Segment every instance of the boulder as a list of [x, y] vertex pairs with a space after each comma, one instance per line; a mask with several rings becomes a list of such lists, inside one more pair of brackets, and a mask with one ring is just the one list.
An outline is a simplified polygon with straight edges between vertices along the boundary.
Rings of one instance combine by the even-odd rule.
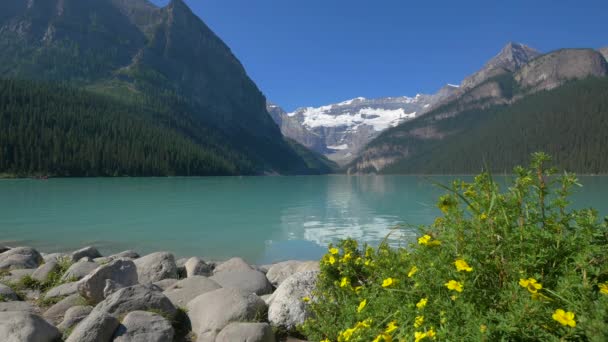
[[9, 250], [1, 254], [0, 255], [0, 270], [28, 269], [36, 269], [43, 261], [43, 259], [39, 252], [32, 248], [28, 247], [17, 247]]
[[39, 316], [28, 312], [0, 312], [0, 335], [3, 342], [52, 342], [58, 340], [61, 336], [59, 330], [47, 322]]
[[226, 326], [217, 336], [214, 342], [237, 342], [235, 341], [244, 342], [275, 342], [276, 340], [275, 336], [269, 324], [265, 323], [252, 323], [234, 322]]
[[147, 285], [137, 285], [123, 288], [109, 296], [95, 307], [94, 311], [103, 311], [118, 317], [133, 311], [149, 311], [151, 310], [164, 313], [169, 317], [174, 317], [177, 311], [176, 307], [172, 303], [166, 296], [155, 287]]
[[311, 315], [307, 308], [307, 304], [302, 301], [302, 297], [311, 297], [316, 284], [317, 277], [320, 272], [314, 271], [307, 271], [294, 274], [283, 282], [277, 289], [272, 296], [268, 314], [268, 318], [270, 323], [276, 326], [280, 326], [290, 330], [303, 323]]
[[181, 258], [177, 260], [176, 259], [176, 264], [178, 272], [178, 279], [182, 279], [187, 277], [185, 266], [185, 263], [190, 259], [188, 258]]
[[5, 252], [11, 249], [10, 247], [4, 246], [0, 246], [0, 254]]
[[44, 262], [49, 262], [53, 261], [57, 262], [65, 258], [65, 259], [70, 258], [71, 261], [71, 256], [68, 255], [64, 253], [50, 253], [52, 254], [47, 254], [43, 255]]
[[92, 272], [99, 266], [97, 263], [91, 261], [85, 260], [80, 260], [69, 267], [62, 277], [62, 281], [70, 281], [79, 280], [90, 274]]
[[71, 254], [71, 258], [73, 262], [76, 262], [85, 257], [92, 259], [98, 258], [102, 257], [102, 256], [98, 250], [94, 247], [90, 246], [83, 248], [74, 252]]
[[0, 283], [0, 297], [4, 299], [5, 300], [11, 301], [15, 301], [19, 300], [19, 298], [17, 294], [10, 287]]
[[7, 302], [0, 302], [0, 312], [30, 312], [35, 313], [36, 310], [33, 306], [26, 302], [20, 301], [9, 301]]
[[220, 272], [209, 278], [225, 288], [236, 288], [260, 295], [268, 294], [272, 292], [272, 286], [264, 274], [261, 272], [252, 269], [250, 270], [246, 270], [226, 271]]
[[48, 309], [44, 312], [43, 317], [49, 321], [54, 324], [59, 324], [63, 319], [65, 314], [71, 307], [78, 306], [86, 305], [86, 301], [78, 294], [74, 294], [67, 297], [63, 299]]
[[230, 323], [246, 321], [251, 322], [263, 319], [265, 315], [267, 308], [266, 304], [257, 295], [238, 289], [225, 289], [221, 288], [201, 295], [189, 302], [187, 306], [193, 332], [197, 334], [199, 341], [214, 341], [217, 334]]
[[32, 278], [41, 282], [42, 282], [46, 281], [50, 274], [58, 270], [59, 266], [59, 264], [55, 261], [50, 261], [43, 264], [34, 271], [31, 276]]
[[81, 295], [91, 303], [100, 303], [104, 298], [104, 289], [107, 287], [106, 280], [110, 280], [117, 284], [124, 287], [134, 285], [138, 283], [138, 278], [135, 264], [131, 260], [123, 259], [118, 259], [99, 267], [81, 280], [78, 284], [78, 290]]
[[221, 286], [214, 281], [203, 276], [193, 276], [191, 277], [180, 280], [163, 292], [171, 301], [176, 306], [180, 306], [184, 307], [192, 300], [202, 294], [222, 288]]
[[284, 280], [288, 278], [292, 275], [299, 272], [312, 271], [319, 271], [320, 269], [318, 261], [296, 261], [292, 260], [278, 263], [271, 266], [270, 267], [267, 272], [266, 275], [271, 284], [275, 286], [279, 286]]
[[35, 269], [14, 269], [16, 270], [11, 270], [9, 274], [2, 277], [2, 281], [7, 283], [12, 282], [17, 282], [19, 281], [26, 276], [31, 276], [35, 271]]
[[189, 258], [184, 265], [187, 277], [196, 276], [194, 275], [205, 276], [210, 276], [213, 272], [212, 266], [206, 263], [201, 259], [197, 257]]
[[159, 314], [142, 311], [132, 311], [123, 319], [122, 323], [115, 332], [113, 342], [173, 342], [174, 330], [170, 323]]
[[70, 335], [66, 340], [66, 342], [107, 342], [111, 341], [115, 331], [120, 323], [117, 318], [105, 312], [93, 310], [89, 315], [76, 326]]
[[110, 258], [115, 259], [121, 258], [136, 259], [140, 258], [140, 255], [136, 252], [132, 250], [127, 250], [122, 252], [111, 255]]
[[178, 278], [178, 272], [174, 257], [172, 254], [165, 252], [156, 252], [158, 253], [153, 253], [140, 258], [134, 261], [137, 268], [137, 273], [139, 278], [139, 282], [143, 284], [153, 283], [168, 278]]
[[253, 268], [246, 262], [241, 258], [235, 257], [237, 258], [232, 258], [216, 266], [214, 270], [214, 274], [217, 274], [221, 272], [230, 271], [249, 270], [253, 270]]
[[64, 332], [74, 327], [88, 316], [92, 312], [93, 308], [92, 306], [74, 306], [66, 311], [62, 322], [57, 326], [60, 331]]
[[170, 279], [166, 279], [153, 283], [153, 285], [157, 286], [163, 290], [163, 291], [166, 290], [180, 280], [176, 279], [168, 278]]
[[46, 299], [50, 299], [56, 297], [60, 297], [72, 295], [78, 293], [78, 282], [68, 282], [70, 283], [65, 283], [55, 287], [51, 289], [46, 293], [44, 298]]

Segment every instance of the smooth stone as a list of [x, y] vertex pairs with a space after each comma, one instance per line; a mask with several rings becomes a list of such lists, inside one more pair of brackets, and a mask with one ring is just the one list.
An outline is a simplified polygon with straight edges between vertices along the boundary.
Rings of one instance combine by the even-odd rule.
[[115, 332], [113, 342], [173, 342], [174, 330], [170, 323], [165, 318], [158, 314], [144, 311], [132, 311], [123, 319], [122, 323]]
[[110, 280], [121, 286], [125, 287], [134, 285], [138, 283], [138, 279], [136, 267], [133, 261], [126, 259], [116, 259], [108, 264], [100, 266], [91, 273], [78, 282], [78, 292], [86, 299], [90, 302], [95, 304], [100, 302], [105, 298], [104, 294], [107, 284], [106, 280]]
[[187, 308], [192, 327], [193, 332], [197, 334], [199, 341], [204, 340], [213, 341], [219, 332], [230, 323], [246, 321], [250, 322], [262, 319], [265, 315], [267, 308], [266, 304], [257, 295], [238, 289], [226, 289], [222, 288], [200, 295], [188, 303]]
[[138, 279], [141, 284], [153, 283], [168, 278], [178, 278], [178, 272], [174, 257], [172, 254], [165, 252], [158, 252], [147, 255], [135, 260], [134, 262], [137, 268]]
[[37, 315], [27, 312], [0, 312], [0, 335], [3, 342], [51, 342], [59, 340], [61, 334], [59, 330]]
[[0, 254], [1, 254], [11, 249], [10, 247], [4, 246], [0, 246]]
[[35, 271], [35, 269], [16, 269], [9, 272], [11, 273], [7, 275], [2, 278], [2, 281], [6, 283], [13, 282], [18, 282], [23, 278], [26, 276], [31, 276]]
[[40, 266], [32, 273], [31, 277], [36, 280], [42, 282], [46, 281], [49, 276], [52, 272], [54, 272], [59, 269], [59, 264], [55, 261], [50, 261], [45, 263]]
[[48, 309], [44, 312], [43, 317], [50, 321], [51, 323], [55, 324], [59, 324], [63, 319], [65, 314], [71, 307], [78, 306], [86, 305], [86, 301], [78, 294], [74, 294], [67, 297], [63, 299]]
[[30, 312], [34, 313], [36, 311], [34, 307], [30, 304], [26, 302], [20, 301], [11, 301], [7, 302], [0, 302], [0, 312]]
[[303, 324], [306, 319], [310, 317], [310, 313], [307, 308], [307, 304], [302, 301], [302, 297], [311, 297], [316, 285], [316, 282], [319, 272], [315, 271], [307, 271], [294, 274], [283, 282], [273, 294], [269, 308], [268, 315], [269, 322], [273, 325], [283, 327], [289, 330], [293, 329], [298, 325]]
[[88, 246], [76, 251], [71, 254], [71, 258], [73, 262], [76, 262], [85, 257], [92, 259], [98, 258], [102, 256], [98, 250], [94, 247], [92, 246]]
[[64, 259], [71, 258], [70, 256], [64, 253], [53, 253], [49, 254], [43, 255], [44, 262], [49, 262], [53, 261], [56, 262], [60, 261]]
[[95, 307], [94, 311], [103, 311], [118, 317], [133, 311], [155, 311], [164, 313], [169, 317], [174, 317], [177, 311], [176, 307], [172, 303], [158, 288], [146, 285], [137, 285], [123, 288], [109, 296]]
[[92, 306], [75, 306], [68, 309], [65, 313], [63, 321], [56, 327], [63, 332], [68, 330], [74, 327], [88, 316], [92, 312], [93, 308]]
[[121, 258], [136, 259], [140, 258], [140, 255], [136, 252], [132, 250], [127, 250], [122, 252], [111, 255], [110, 258], [115, 259]]
[[78, 324], [76, 326], [65, 342], [107, 342], [111, 341], [115, 331], [120, 324], [119, 320], [115, 317], [105, 312], [93, 310], [87, 317]]
[[170, 278], [168, 279], [164, 279], [160, 281], [153, 283], [154, 285], [159, 287], [160, 288], [164, 291], [179, 281], [178, 279], [174, 279]]
[[9, 250], [1, 254], [0, 255], [0, 270], [28, 269], [34, 269], [38, 268], [43, 261], [43, 259], [39, 252], [32, 248], [28, 247], [17, 247]]
[[11, 301], [15, 301], [19, 300], [19, 298], [17, 294], [10, 287], [0, 283], [0, 297], [5, 298], [3, 299]]
[[187, 277], [190, 277], [198, 275], [201, 276], [208, 276], [212, 275], [213, 271], [212, 266], [205, 263], [202, 259], [197, 257], [189, 258], [184, 265], [186, 272]]
[[184, 307], [192, 300], [202, 294], [222, 288], [219, 284], [212, 280], [203, 276], [191, 276], [193, 277], [186, 278], [177, 282], [173, 285], [163, 292], [171, 301], [176, 306]]
[[269, 324], [265, 323], [252, 323], [234, 322], [226, 326], [217, 336], [215, 342], [275, 342], [276, 340], [275, 336]]
[[275, 264], [270, 267], [267, 272], [266, 275], [268, 279], [274, 286], [278, 286], [285, 280], [291, 276], [296, 273], [308, 271], [320, 271], [319, 262], [317, 261], [298, 261], [292, 260], [290, 261], [286, 261]]
[[253, 270], [253, 268], [246, 262], [241, 258], [237, 257], [228, 260], [216, 266], [214, 270], [214, 274], [217, 274], [221, 272], [230, 271], [249, 270]]
[[182, 279], [187, 277], [186, 271], [185, 264], [189, 259], [190, 258], [181, 258], [176, 260], [176, 264], [178, 272], [178, 279]]
[[62, 277], [62, 281], [70, 281], [79, 280], [90, 274], [92, 272], [100, 266], [96, 263], [91, 261], [84, 260], [80, 260], [69, 267]]
[[238, 270], [234, 271], [224, 271], [216, 274], [210, 278], [225, 288], [236, 288], [244, 290], [248, 292], [257, 294], [258, 295], [262, 295], [272, 293], [272, 286], [266, 277], [263, 273], [255, 270]]
[[44, 298], [47, 299], [58, 297], [67, 296], [78, 293], [78, 282], [68, 282], [70, 283], [65, 283], [55, 287], [51, 289], [46, 293]]

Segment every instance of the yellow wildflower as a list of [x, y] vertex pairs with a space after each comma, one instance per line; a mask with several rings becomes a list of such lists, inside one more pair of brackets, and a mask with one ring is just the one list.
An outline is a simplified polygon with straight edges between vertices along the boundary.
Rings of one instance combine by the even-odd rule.
[[337, 248], [330, 248], [329, 251], [329, 253], [333, 255], [337, 255], [339, 253], [339, 249]]
[[407, 275], [407, 276], [411, 278], [418, 270], [418, 269], [414, 264], [410, 270]]
[[382, 333], [378, 335], [372, 342], [392, 342], [392, 338], [391, 335], [384, 333]]
[[427, 305], [428, 299], [426, 298], [422, 298], [416, 305], [416, 306], [418, 309], [422, 309]]
[[533, 294], [537, 293], [538, 290], [542, 289], [542, 284], [538, 283], [534, 278], [529, 278], [527, 279], [520, 279], [519, 284], [521, 286], [528, 289], [529, 292]]
[[480, 331], [481, 333], [485, 333], [487, 330], [487, 326], [483, 324], [481, 325], [480, 326]]
[[608, 295], [608, 282], [606, 282], [606, 283], [598, 285], [599, 289], [600, 289], [600, 293]]
[[423, 325], [424, 321], [424, 316], [416, 316], [414, 324], [415, 329], [416, 328], [418, 328]]
[[357, 257], [355, 260], [355, 264], [358, 265], [362, 264], [363, 263], [363, 259], [361, 257]]
[[352, 254], [349, 252], [345, 254], [342, 260], [343, 263], [346, 263], [352, 259]]
[[362, 286], [357, 286], [353, 289], [357, 295], [358, 294], [359, 294], [362, 289]]
[[458, 292], [462, 292], [463, 290], [463, 285], [462, 283], [455, 280], [450, 280], [449, 282], [444, 284], [449, 290], [457, 291]]
[[357, 309], [357, 312], [360, 313], [365, 307], [367, 303], [367, 300], [365, 299], [361, 301]]
[[569, 326], [573, 328], [576, 327], [576, 322], [574, 318], [575, 314], [572, 312], [566, 312], [562, 309], [557, 309], [552, 316], [552, 318], [561, 324], [565, 326]]
[[332, 342], [327, 338], [324, 339], [319, 342]]
[[479, 216], [479, 218], [482, 222], [483, 221], [487, 219], [488, 218], [487, 214], [483, 213]]
[[426, 336], [430, 338], [435, 339], [436, 335], [436, 333], [433, 329], [432, 327], [431, 329], [426, 332]]
[[365, 266], [369, 266], [371, 263], [371, 261], [370, 260], [366, 260], [364, 263]]
[[330, 255], [328, 261], [331, 265], [335, 264], [336, 260], [334, 256], [332, 255]]
[[423, 236], [418, 239], [418, 244], [423, 245], [428, 245], [432, 238], [429, 234]]
[[458, 296], [457, 295], [453, 295], [450, 297], [452, 301], [456, 301], [458, 298]]
[[304, 297], [303, 296], [302, 301], [306, 303], [310, 302], [311, 298], [310, 300], [310, 297]]
[[340, 283], [340, 287], [344, 288], [345, 287], [349, 286], [350, 285], [350, 281], [347, 277], [343, 277]]
[[474, 269], [473, 268], [469, 266], [467, 262], [463, 259], [457, 259], [454, 263], [454, 264], [456, 267], [457, 271], [463, 271], [470, 272]]
[[355, 328], [350, 328], [340, 333], [340, 334], [338, 338], [339, 341], [349, 341], [353, 334], [356, 330]]
[[396, 284], [396, 280], [390, 277], [383, 280], [382, 287], [388, 287], [392, 286]]
[[398, 324], [397, 326], [396, 321], [392, 321], [388, 323], [386, 329], [385, 328], [385, 333], [389, 334], [398, 329]]
[[359, 322], [355, 325], [354, 329], [370, 328], [372, 320], [370, 319], [366, 319], [365, 321]]

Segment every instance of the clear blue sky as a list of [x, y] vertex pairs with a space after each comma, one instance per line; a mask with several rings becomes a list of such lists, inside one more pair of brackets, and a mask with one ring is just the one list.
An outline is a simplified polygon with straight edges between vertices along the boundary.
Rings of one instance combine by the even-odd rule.
[[[477, 70], [509, 41], [521, 42], [545, 52], [562, 47], [608, 47], [608, 0], [538, 0], [480, 1], [334, 0], [185, 0], [188, 5], [228, 44], [267, 98], [289, 110], [302, 106], [316, 106], [361, 96], [368, 98], [432, 93], [446, 83], [459, 83], [466, 76]], [[158, 4], [166, 4], [168, 0], [152, 0]]]

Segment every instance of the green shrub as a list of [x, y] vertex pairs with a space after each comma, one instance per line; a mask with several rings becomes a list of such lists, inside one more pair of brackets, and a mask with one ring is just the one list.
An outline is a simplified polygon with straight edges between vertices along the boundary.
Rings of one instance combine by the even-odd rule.
[[480, 174], [471, 183], [456, 181], [446, 189], [450, 191], [439, 199], [438, 207], [444, 213], [432, 225], [421, 227], [419, 239], [407, 248], [392, 248], [385, 242], [377, 248], [366, 246], [359, 247], [356, 241], [347, 240], [329, 248], [321, 263], [321, 270], [315, 295], [306, 299], [314, 316], [299, 328], [310, 339], [316, 341], [497, 341], [608, 340], [608, 218], [600, 223], [594, 210], [569, 210], [567, 201], [571, 188], [579, 183], [572, 174], [557, 175], [555, 170], [544, 168], [549, 159], [545, 154], [536, 153], [530, 168], [516, 167], [513, 181], [503, 192], [488, 172]]

